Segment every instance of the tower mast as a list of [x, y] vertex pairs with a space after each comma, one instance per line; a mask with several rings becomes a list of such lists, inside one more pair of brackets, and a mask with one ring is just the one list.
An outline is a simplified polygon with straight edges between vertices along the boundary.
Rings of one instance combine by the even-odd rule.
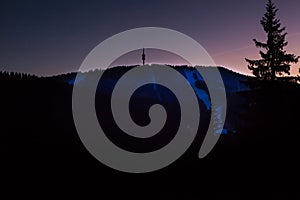
[[145, 65], [145, 54], [144, 49], [143, 47], [142, 60], [142, 64]]

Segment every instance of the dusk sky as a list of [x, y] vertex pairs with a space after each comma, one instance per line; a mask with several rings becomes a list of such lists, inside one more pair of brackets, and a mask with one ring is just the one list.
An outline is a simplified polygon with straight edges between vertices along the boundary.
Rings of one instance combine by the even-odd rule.
[[[212, 57], [217, 65], [226, 67], [245, 74], [251, 74], [243, 58], [258, 58], [258, 51], [251, 40], [255, 38], [262, 41], [266, 40], [265, 34], [260, 24], [261, 19], [265, 11], [266, 0], [174, 0], [170, 1], [162, 0], [150, 0], [146, 1], [136, 0], [95, 0], [91, 1], [77, 0], [0, 0], [0, 70], [14, 71], [32, 73], [40, 75], [51, 75], [77, 71], [86, 55], [97, 45], [110, 36], [129, 29], [141, 27], [162, 27], [177, 30], [197, 40], [208, 52]], [[285, 49], [290, 53], [300, 55], [300, 0], [273, 0], [279, 10], [278, 17], [281, 21], [282, 25], [287, 27], [289, 46]], [[148, 62], [156, 63], [181, 64], [178, 59], [170, 54], [165, 54], [161, 51], [151, 51], [147, 51]], [[139, 53], [133, 52], [123, 64], [134, 64], [140, 61]], [[292, 71], [297, 72], [300, 64]]]

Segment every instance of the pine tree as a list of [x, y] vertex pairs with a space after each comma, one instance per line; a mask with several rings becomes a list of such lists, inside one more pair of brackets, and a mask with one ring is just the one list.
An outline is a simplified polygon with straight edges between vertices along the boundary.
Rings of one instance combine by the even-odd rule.
[[253, 40], [257, 48], [265, 49], [266, 53], [262, 51], [259, 52], [262, 59], [256, 60], [250, 60], [246, 58], [246, 60], [249, 64], [248, 67], [257, 78], [264, 80], [270, 80], [274, 81], [276, 79], [276, 75], [283, 75], [284, 73], [290, 75], [290, 71], [291, 63], [297, 63], [299, 58], [293, 54], [287, 54], [283, 47], [289, 45], [285, 38], [287, 34], [285, 31], [286, 27], [281, 28], [280, 20], [276, 18], [278, 10], [272, 1], [273, 0], [269, 0], [266, 6], [266, 12], [260, 22], [264, 30], [267, 34], [267, 43], [260, 42], [255, 39]]

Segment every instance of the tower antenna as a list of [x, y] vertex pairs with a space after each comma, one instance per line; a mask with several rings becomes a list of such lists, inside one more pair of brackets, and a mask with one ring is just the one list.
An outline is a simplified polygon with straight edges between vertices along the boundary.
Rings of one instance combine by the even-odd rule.
[[146, 58], [145, 54], [144, 49], [143, 47], [142, 60], [142, 64], [145, 65], [145, 56]]

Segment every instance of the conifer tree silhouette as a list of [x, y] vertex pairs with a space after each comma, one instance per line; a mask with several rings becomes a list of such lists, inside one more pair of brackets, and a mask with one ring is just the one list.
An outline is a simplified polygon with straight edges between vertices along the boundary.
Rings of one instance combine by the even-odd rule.
[[246, 60], [249, 64], [248, 67], [252, 72], [255, 76], [262, 80], [276, 80], [276, 75], [290, 74], [291, 63], [297, 63], [299, 58], [293, 54], [287, 54], [284, 48], [288, 43], [285, 38], [287, 34], [285, 31], [286, 27], [281, 28], [280, 20], [275, 17], [278, 11], [272, 0], [268, 0], [266, 7], [266, 12], [260, 22], [263, 28], [267, 35], [267, 40], [265, 43], [257, 41], [255, 38], [254, 41], [257, 48], [261, 48], [266, 50], [266, 52], [260, 51], [261, 59], [257, 60], [251, 60], [246, 58]]

